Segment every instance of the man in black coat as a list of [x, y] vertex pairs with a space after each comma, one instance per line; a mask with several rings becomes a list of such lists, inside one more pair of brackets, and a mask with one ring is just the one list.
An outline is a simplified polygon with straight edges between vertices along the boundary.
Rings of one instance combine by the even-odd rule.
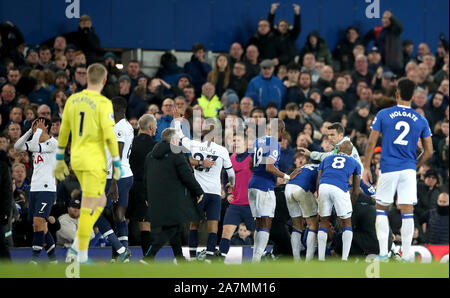
[[192, 169], [186, 157], [178, 146], [180, 139], [175, 129], [167, 128], [162, 132], [161, 136], [162, 142], [157, 144], [147, 156], [145, 162], [145, 168], [144, 179], [149, 208], [148, 209], [148, 215], [154, 232], [156, 232], [154, 241], [148, 255], [149, 260], [152, 260], [161, 247], [168, 241], [172, 247], [174, 254], [178, 261], [184, 260], [182, 253], [180, 224], [190, 222], [197, 222], [201, 220], [201, 216], [196, 204], [202, 200], [204, 191], [196, 180]]
[[7, 261], [11, 261], [11, 259], [7, 244], [6, 243], [5, 234], [11, 214], [12, 202], [12, 182], [8, 166], [5, 162], [0, 161], [0, 262]]
[[157, 122], [154, 116], [149, 114], [145, 114], [138, 120], [139, 130], [139, 135], [134, 138], [133, 141], [129, 158], [130, 166], [134, 176], [133, 184], [129, 194], [130, 196], [128, 211], [132, 219], [138, 222], [140, 233], [140, 241], [144, 258], [145, 259], [150, 247], [152, 243], [151, 225], [150, 220], [147, 215], [148, 203], [146, 197], [144, 175], [145, 171], [144, 164], [147, 154], [152, 151], [157, 142], [154, 138], [157, 127]]

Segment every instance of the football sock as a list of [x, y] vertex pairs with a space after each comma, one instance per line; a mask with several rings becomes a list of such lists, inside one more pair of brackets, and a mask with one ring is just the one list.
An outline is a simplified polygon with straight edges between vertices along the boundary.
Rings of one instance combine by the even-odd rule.
[[409, 260], [410, 252], [411, 245], [414, 232], [414, 222], [413, 213], [403, 213], [402, 216], [401, 236], [402, 242], [401, 248], [402, 250], [402, 259], [407, 260]]
[[46, 250], [48, 257], [50, 261], [54, 261], [56, 260], [55, 249], [55, 242], [53, 237], [51, 233], [49, 232], [48, 231], [45, 235]]
[[328, 233], [328, 229], [324, 228], [319, 228], [318, 235], [317, 234], [318, 242], [318, 258], [320, 261], [324, 261], [325, 260], [325, 256], [327, 241]]
[[221, 256], [225, 257], [227, 254], [229, 250], [230, 246], [230, 239], [222, 238], [221, 239], [219, 245], [219, 251], [220, 249]]
[[207, 255], [214, 255], [215, 250], [217, 243], [217, 233], [210, 233], [208, 234], [207, 245]]
[[386, 256], [388, 253], [389, 228], [388, 215], [388, 211], [386, 210], [381, 210], [377, 209], [376, 212], [377, 213], [376, 220], [376, 231], [377, 237], [379, 244], [379, 255], [382, 256]]
[[342, 260], [347, 261], [348, 259], [349, 254], [351, 246], [353, 236], [353, 232], [352, 227], [344, 227], [343, 230], [342, 239], [343, 243]]
[[78, 262], [81, 263], [87, 262], [88, 258], [88, 251], [89, 243], [93, 225], [92, 220], [92, 209], [82, 207], [80, 210], [80, 214], [77, 233], [78, 243]]
[[103, 237], [110, 242], [113, 248], [116, 252], [120, 254], [124, 252], [125, 248], [119, 240], [118, 238], [112, 229], [108, 220], [103, 216], [103, 215], [98, 218], [96, 225], [101, 233], [102, 233]]
[[255, 262], [260, 262], [262, 256], [264, 252], [268, 242], [270, 234], [270, 230], [263, 228], [257, 228], [258, 231], [255, 238], [255, 244], [254, 242], [255, 248], [255, 253], [254, 253], [252, 261]]
[[189, 233], [188, 242], [189, 246], [190, 258], [195, 258], [197, 254], [198, 240], [198, 230], [190, 230]]
[[312, 230], [310, 230], [308, 231], [307, 240], [307, 244], [306, 259], [307, 261], [312, 259], [314, 256], [315, 251], [316, 247], [316, 242], [317, 232]]
[[44, 231], [40, 231], [38, 232], [34, 232], [32, 244], [32, 261], [38, 261], [40, 257], [40, 254], [43, 248], [44, 242]]
[[148, 255], [152, 241], [152, 236], [150, 231], [141, 231], [141, 244], [143, 256], [144, 258], [147, 254]]
[[302, 231], [296, 230], [294, 227], [291, 234], [291, 243], [294, 260], [300, 260], [300, 253], [302, 244], [301, 243], [302, 233], [303, 235]]
[[126, 221], [121, 221], [123, 222], [118, 223], [116, 228], [117, 234], [117, 236], [119, 240], [122, 244], [124, 246], [127, 248], [128, 246], [128, 227]]

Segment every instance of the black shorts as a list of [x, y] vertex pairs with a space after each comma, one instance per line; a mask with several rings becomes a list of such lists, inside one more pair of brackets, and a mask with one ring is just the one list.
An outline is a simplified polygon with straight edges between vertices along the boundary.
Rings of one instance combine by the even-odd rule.
[[146, 196], [143, 183], [139, 181], [135, 181], [132, 186], [129, 193], [129, 200], [128, 211], [130, 218], [136, 221], [141, 222], [150, 222], [148, 215], [148, 208]]

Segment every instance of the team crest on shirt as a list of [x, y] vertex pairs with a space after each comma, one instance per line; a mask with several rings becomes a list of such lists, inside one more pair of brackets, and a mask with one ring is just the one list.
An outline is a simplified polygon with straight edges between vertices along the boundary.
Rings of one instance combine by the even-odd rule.
[[276, 150], [273, 151], [273, 156], [276, 157], [278, 156], [278, 151]]

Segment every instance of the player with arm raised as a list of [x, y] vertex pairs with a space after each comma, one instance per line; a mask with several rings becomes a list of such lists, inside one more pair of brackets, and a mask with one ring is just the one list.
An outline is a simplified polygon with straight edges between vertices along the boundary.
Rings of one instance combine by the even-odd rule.
[[[318, 208], [320, 219], [320, 226], [318, 234], [318, 247], [319, 261], [324, 261], [328, 234], [328, 230], [330, 226], [330, 217], [334, 206], [337, 216], [341, 218], [342, 230], [343, 230], [342, 237], [343, 245], [342, 260], [347, 262], [353, 236], [351, 219], [352, 211], [352, 202], [355, 201], [360, 191], [360, 182], [361, 166], [355, 159], [351, 157], [353, 146], [350, 141], [345, 141], [339, 145], [337, 154], [326, 157], [320, 164], [317, 180], [318, 198]], [[353, 175], [353, 185], [351, 197], [348, 191], [349, 187], [349, 180]]]
[[249, 193], [248, 198], [253, 217], [256, 217], [256, 230], [254, 238], [253, 262], [260, 262], [262, 254], [263, 254], [267, 245], [272, 221], [275, 212], [276, 200], [274, 189], [277, 177], [282, 178], [288, 181], [296, 177], [301, 169], [296, 169], [290, 176], [280, 171], [277, 167], [279, 159], [280, 150], [280, 146], [279, 142], [285, 130], [285, 125], [283, 121], [279, 119], [277, 121], [278, 129], [276, 130], [268, 126], [267, 131], [267, 135], [257, 139], [254, 143], [250, 161], [250, 168], [252, 171], [252, 177], [249, 184]]
[[316, 191], [316, 185], [319, 165], [310, 163], [310, 160], [304, 156], [300, 156], [305, 160], [304, 164], [301, 168], [302, 170], [296, 177], [287, 183], [285, 190], [286, 201], [288, 210], [293, 222], [293, 230], [291, 234], [291, 242], [294, 260], [300, 260], [300, 255], [302, 244], [302, 235], [303, 217], [306, 221], [308, 226], [308, 233], [306, 243], [306, 260], [309, 261], [314, 257], [318, 226], [318, 208], [316, 199], [314, 195]]
[[[122, 168], [124, 173], [120, 180], [118, 181], [113, 178], [113, 167], [111, 154], [107, 150], [108, 163], [108, 170], [106, 187], [107, 197], [107, 208], [112, 208], [114, 213], [114, 220], [116, 235], [124, 247], [128, 249], [128, 227], [125, 219], [125, 215], [128, 205], [129, 192], [133, 183], [133, 174], [130, 167], [129, 158], [134, 135], [134, 129], [125, 117], [125, 115], [127, 108], [127, 103], [125, 99], [121, 97], [116, 97], [111, 100], [113, 105], [115, 122], [114, 129], [119, 148], [119, 154]], [[113, 257], [116, 256], [114, 249], [113, 251]]]
[[[45, 118], [40, 117], [33, 122], [32, 128], [25, 133], [14, 145], [16, 150], [25, 150], [33, 153], [33, 165], [34, 167], [31, 182], [29, 201], [29, 220], [33, 222], [32, 263], [36, 264], [40, 259], [40, 254], [46, 242], [46, 251], [51, 262], [56, 263], [55, 249], [55, 242], [50, 232], [48, 232], [47, 220], [50, 214], [53, 205], [56, 199], [56, 182], [53, 174], [53, 170], [55, 166], [55, 157], [58, 144], [57, 140], [49, 135], [51, 125], [51, 121]], [[31, 140], [27, 141], [31, 136], [33, 136]]]
[[[416, 84], [406, 77], [398, 81], [396, 96], [397, 106], [384, 109], [378, 113], [372, 124], [372, 128], [365, 154], [363, 178], [365, 182], [371, 182], [370, 162], [372, 158], [374, 148], [380, 136], [382, 137], [382, 150], [380, 164], [380, 176], [377, 183], [377, 198], [376, 206], [377, 210], [376, 225], [376, 231], [380, 249], [378, 261], [388, 262], [388, 241], [389, 233], [388, 210], [394, 199], [396, 192], [402, 216], [401, 236], [402, 240], [402, 260], [407, 262], [410, 258], [410, 249], [414, 231], [414, 221], [413, 216], [414, 206], [417, 202], [417, 190], [416, 169], [426, 163], [433, 153], [433, 148], [430, 129], [427, 120], [411, 108], [411, 103], [414, 99]], [[425, 149], [418, 159], [416, 155], [417, 145], [420, 138]]]
[[[345, 129], [343, 125], [337, 122], [338, 123], [334, 123], [327, 128], [328, 132], [328, 138], [330, 142], [334, 145], [334, 150], [327, 152], [319, 152], [315, 151], [311, 152], [305, 148], [300, 148], [300, 152], [302, 152], [313, 160], [318, 161], [322, 161], [329, 156], [337, 153], [339, 145], [346, 141], [350, 141], [349, 137], [344, 137]], [[364, 184], [362, 180], [360, 182], [360, 186], [364, 193], [370, 197], [375, 198], [376, 194], [375, 188], [368, 182]], [[357, 149], [353, 145], [351, 156], [357, 160], [361, 167], [364, 172], [363, 165], [359, 156]]]
[[71, 134], [71, 166], [81, 185], [82, 195], [79, 223], [77, 232], [78, 258], [78, 263], [86, 263], [88, 259], [88, 250], [90, 237], [93, 226], [102, 213], [106, 202], [105, 189], [107, 169], [106, 146], [112, 155], [114, 171], [113, 175], [114, 179], [119, 180], [122, 172], [117, 140], [114, 133], [114, 116], [111, 101], [100, 94], [106, 82], [107, 70], [103, 65], [97, 63], [89, 66], [87, 71], [88, 81], [88, 88], [69, 97], [64, 109], [58, 142], [58, 151], [56, 155], [55, 177], [61, 181], [69, 173], [64, 158], [65, 150]]
[[[180, 122], [176, 122], [176, 129], [181, 137], [180, 139], [182, 146], [188, 150], [192, 155], [192, 157], [200, 163], [208, 158], [215, 162], [211, 168], [205, 168], [200, 165], [194, 167], [194, 174], [196, 179], [201, 186], [204, 192], [203, 200], [200, 203], [200, 208], [206, 213], [208, 234], [206, 253], [206, 259], [209, 261], [214, 258], [217, 241], [218, 221], [220, 220], [221, 208], [221, 177], [222, 167], [226, 170], [231, 188], [234, 187], [235, 179], [235, 175], [228, 151], [225, 147], [219, 145], [214, 142], [214, 134], [217, 133], [214, 128], [202, 131], [204, 137], [203, 142], [194, 141], [183, 135], [182, 131], [180, 128]], [[199, 222], [190, 222], [189, 240], [190, 256], [192, 258], [196, 256], [198, 241], [198, 234]]]

